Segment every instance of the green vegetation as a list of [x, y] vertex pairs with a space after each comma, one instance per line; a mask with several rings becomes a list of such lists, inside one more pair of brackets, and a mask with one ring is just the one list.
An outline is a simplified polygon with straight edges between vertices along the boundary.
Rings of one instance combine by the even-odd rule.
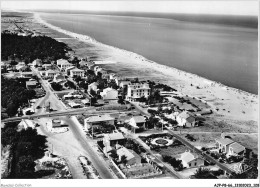
[[51, 84], [51, 85], [53, 89], [53, 90], [57, 91], [61, 91], [63, 87], [61, 87], [63, 86], [58, 83], [54, 82], [52, 83]]
[[18, 108], [21, 106], [23, 106], [28, 103], [28, 100], [32, 99], [36, 94], [37, 93], [33, 90], [27, 90], [25, 87], [25, 81], [26, 80], [17, 78], [18, 79], [8, 79], [2, 76], [1, 77], [1, 86], [2, 84], [1, 91], [1, 106], [4, 108], [6, 108], [6, 112], [8, 115], [9, 116], [14, 116], [17, 112]]
[[170, 164], [175, 170], [179, 171], [183, 169], [182, 161], [173, 157], [165, 155], [162, 156], [164, 162], [166, 162]]
[[10, 123], [6, 123], [5, 127], [1, 129], [1, 136], [3, 148], [4, 147], [10, 144], [11, 148], [11, 154], [13, 157], [11, 163], [11, 172], [8, 178], [15, 179], [29, 179], [40, 178], [42, 173], [35, 172], [35, 167], [36, 165], [34, 161], [43, 157], [44, 156], [44, 152], [47, 147], [45, 143], [46, 143], [46, 136], [38, 135], [36, 129], [29, 128], [25, 130], [21, 130], [20, 132], [17, 132], [17, 128], [18, 122], [14, 122]]
[[211, 170], [207, 168], [201, 168], [201, 167], [197, 169], [196, 172], [193, 177], [196, 179], [216, 179], [218, 178], [214, 175], [213, 174]]
[[71, 50], [65, 43], [59, 42], [54, 39], [50, 37], [44, 36], [33, 37], [29, 36], [19, 36], [15, 34], [2, 33], [1, 36], [1, 47], [2, 45], [1, 52], [1, 59], [4, 60], [14, 60], [16, 57], [19, 58], [27, 63], [31, 62], [35, 59], [39, 58], [43, 60], [53, 61], [62, 58], [66, 58], [66, 54], [68, 50]]

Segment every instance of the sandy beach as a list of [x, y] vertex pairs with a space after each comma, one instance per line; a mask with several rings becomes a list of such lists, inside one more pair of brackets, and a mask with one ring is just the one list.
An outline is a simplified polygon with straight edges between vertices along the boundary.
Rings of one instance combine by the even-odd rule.
[[[183, 71], [153, 62], [138, 54], [101, 43], [91, 37], [67, 31], [43, 21], [39, 15], [35, 12], [34, 17], [37, 22], [46, 26], [53, 30], [57, 31], [70, 37], [76, 39], [76, 41], [65, 39], [59, 39], [69, 45], [74, 44], [73, 49], [78, 56], [82, 57], [86, 56], [86, 51], [93, 51], [100, 56], [99, 57], [98, 61], [102, 61], [102, 67], [121, 76], [130, 77], [138, 77], [141, 79], [159, 81], [169, 85], [186, 95], [197, 97], [206, 102], [210, 105], [217, 115], [216, 118], [230, 120], [229, 123], [245, 122], [250, 123], [256, 131], [257, 130], [258, 112], [258, 96], [238, 89], [229, 87], [217, 82], [212, 81], [191, 73]], [[85, 43], [86, 47], [93, 46], [90, 48], [83, 50], [85, 46], [81, 43], [80, 48], [77, 49], [77, 41], [79, 41]], [[105, 62], [110, 62], [106, 64]]]

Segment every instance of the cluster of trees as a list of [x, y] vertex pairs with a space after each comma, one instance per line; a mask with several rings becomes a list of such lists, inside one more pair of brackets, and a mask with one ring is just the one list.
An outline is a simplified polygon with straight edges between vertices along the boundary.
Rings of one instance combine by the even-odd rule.
[[2, 144], [4, 147], [10, 144], [11, 148], [11, 154], [13, 157], [11, 163], [11, 172], [8, 178], [19, 179], [30, 179], [39, 178], [38, 172], [35, 172], [35, 167], [36, 165], [34, 161], [43, 157], [44, 156], [44, 152], [47, 147], [45, 143], [46, 143], [46, 136], [38, 135], [36, 129], [29, 128], [25, 130], [24, 129], [17, 133], [17, 128], [18, 122], [13, 122], [11, 123], [6, 123], [5, 127], [1, 129], [1, 136]]
[[164, 155], [162, 157], [163, 161], [169, 163], [175, 170], [179, 171], [183, 169], [184, 168], [181, 160], [175, 158], [170, 156]]
[[67, 86], [73, 89], [76, 89], [77, 86], [71, 81], [67, 80], [67, 82], [65, 84], [66, 88]]
[[38, 58], [43, 59], [48, 59], [48, 61], [51, 61], [56, 60], [62, 58], [66, 58], [66, 55], [67, 51], [71, 50], [65, 43], [59, 42], [54, 39], [50, 37], [44, 36], [33, 37], [29, 36], [19, 36], [15, 34], [6, 33], [2, 33], [1, 36], [1, 47], [2, 45], [1, 52], [1, 59], [4, 60], [9, 60], [13, 59], [17, 57], [28, 63]]
[[1, 106], [5, 108], [6, 108], [6, 112], [8, 115], [9, 116], [13, 116], [16, 114], [19, 107], [24, 105], [28, 103], [28, 100], [33, 99], [31, 98], [35, 97], [36, 93], [34, 90], [27, 90], [25, 86], [26, 81], [23, 79], [9, 79], [2, 76], [1, 77]]
[[214, 171], [209, 170], [211, 169], [205, 168], [199, 167], [201, 168], [198, 168], [193, 176], [195, 179], [217, 179], [217, 178]]
[[61, 84], [54, 82], [52, 82], [51, 85], [53, 89], [53, 90], [57, 91], [61, 91], [63, 87], [62, 86]]
[[128, 149], [130, 149], [134, 151], [138, 154], [140, 154], [144, 152], [146, 152], [144, 148], [137, 143], [135, 142], [131, 139], [127, 139], [126, 144], [125, 142], [125, 147]]
[[146, 102], [147, 104], [151, 104], [162, 103], [164, 98], [164, 97], [160, 95], [160, 91], [158, 90], [154, 90], [156, 91], [152, 91]]

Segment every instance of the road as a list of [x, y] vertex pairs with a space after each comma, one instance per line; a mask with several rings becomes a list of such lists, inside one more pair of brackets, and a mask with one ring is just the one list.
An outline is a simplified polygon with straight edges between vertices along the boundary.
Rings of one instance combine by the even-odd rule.
[[188, 147], [193, 151], [202, 156], [205, 160], [210, 161], [215, 163], [223, 170], [230, 174], [234, 172], [235, 171], [233, 171], [226, 166], [221, 163], [212, 157], [206, 154], [203, 154], [201, 150], [198, 149], [187, 141], [178, 135], [173, 132], [174, 131], [168, 130], [169, 133]]
[[[97, 170], [102, 178], [105, 179], [112, 179], [116, 178], [110, 170], [105, 161], [100, 158], [96, 152], [89, 143], [91, 141], [86, 136], [84, 132], [80, 126], [81, 126], [78, 122], [76, 118], [72, 119], [65, 116], [63, 119], [69, 126], [70, 130], [73, 134], [76, 142], [77, 140], [84, 150], [85, 148], [84, 152], [86, 152], [93, 165]], [[40, 79], [39, 80], [44, 88], [46, 92], [46, 96], [40, 101], [39, 105], [41, 105], [41, 106], [47, 102], [45, 101], [51, 102], [51, 103], [55, 108], [56, 109], [62, 110], [64, 112], [57, 112], [50, 114], [47, 115], [49, 116], [53, 116], [62, 115], [66, 114], [66, 108], [62, 103], [54, 94], [48, 86], [48, 83], [42, 79], [38, 72], [34, 70], [34, 71]], [[36, 113], [35, 117], [46, 117], [47, 114], [37, 114]], [[82, 173], [82, 169], [78, 168], [80, 169], [73, 169], [75, 173]], [[77, 110], [72, 110], [72, 112], [69, 111], [68, 113], [75, 113], [80, 109], [75, 109]], [[82, 109], [83, 112], [86, 112], [86, 109]], [[43, 109], [38, 112], [42, 113]], [[70, 166], [74, 165], [72, 163]], [[70, 161], [67, 162], [70, 163]], [[25, 117], [20, 117], [23, 118]]]

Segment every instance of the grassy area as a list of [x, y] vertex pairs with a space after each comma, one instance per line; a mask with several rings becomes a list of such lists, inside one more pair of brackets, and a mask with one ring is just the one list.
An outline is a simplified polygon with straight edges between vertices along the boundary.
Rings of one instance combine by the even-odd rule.
[[161, 148], [159, 149], [159, 153], [162, 155], [166, 155], [176, 157], [187, 150], [189, 149], [185, 146], [183, 145], [179, 145], [181, 146], [176, 146], [172, 147], [172, 146], [165, 148]]

